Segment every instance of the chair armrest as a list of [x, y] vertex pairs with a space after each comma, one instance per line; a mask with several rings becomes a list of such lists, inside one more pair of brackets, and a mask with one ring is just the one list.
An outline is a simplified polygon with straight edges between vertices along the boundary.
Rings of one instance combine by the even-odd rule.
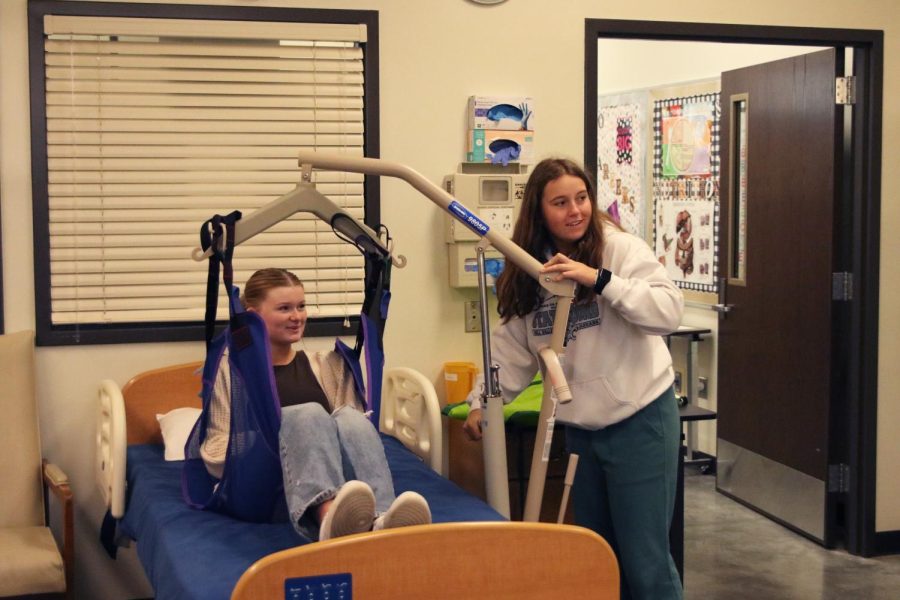
[[63, 533], [63, 543], [61, 551], [65, 569], [66, 589], [66, 598], [72, 597], [73, 592], [74, 556], [73, 494], [70, 487], [68, 476], [56, 465], [43, 459], [44, 504], [45, 508], [45, 522], [49, 527], [49, 505], [47, 495], [47, 490], [51, 491], [60, 503], [63, 515], [62, 529]]
[[67, 475], [63, 472], [61, 468], [54, 464], [44, 461], [43, 464], [43, 475], [45, 483], [53, 488], [54, 494], [61, 498], [60, 494], [64, 485], [68, 489], [69, 481]]

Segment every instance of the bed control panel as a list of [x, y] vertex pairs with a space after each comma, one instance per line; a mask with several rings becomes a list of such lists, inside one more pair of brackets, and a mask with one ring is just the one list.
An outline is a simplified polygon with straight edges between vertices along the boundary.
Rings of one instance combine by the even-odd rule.
[[350, 600], [352, 596], [352, 577], [350, 573], [342, 573], [338, 574], [285, 579], [285, 600]]

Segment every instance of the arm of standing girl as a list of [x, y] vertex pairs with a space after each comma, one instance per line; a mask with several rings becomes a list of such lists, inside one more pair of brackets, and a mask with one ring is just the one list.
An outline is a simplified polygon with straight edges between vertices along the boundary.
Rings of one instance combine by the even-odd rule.
[[[666, 271], [643, 241], [627, 234], [618, 232], [608, 235], [604, 250], [604, 261], [609, 279], [601, 294], [624, 319], [651, 335], [665, 335], [677, 329], [683, 313], [683, 296], [681, 291], [669, 278]], [[569, 279], [575, 281], [581, 285], [593, 288], [601, 271], [557, 253], [544, 266], [542, 272], [552, 275], [554, 281]]]

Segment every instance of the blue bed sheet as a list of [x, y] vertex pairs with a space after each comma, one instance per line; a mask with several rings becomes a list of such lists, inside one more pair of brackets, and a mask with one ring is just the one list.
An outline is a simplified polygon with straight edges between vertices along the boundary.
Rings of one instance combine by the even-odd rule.
[[[274, 552], [308, 543], [307, 539], [297, 534], [288, 522], [261, 524], [243, 522], [210, 512], [191, 509], [182, 500], [180, 482], [182, 462], [165, 462], [162, 445], [136, 445], [128, 447], [127, 462], [128, 506], [120, 525], [120, 532], [137, 541], [138, 555], [158, 600], [228, 599], [242, 573], [258, 559]], [[497, 521], [505, 519], [488, 505], [437, 474], [393, 437], [382, 435], [397, 494], [410, 490], [420, 492], [429, 502], [434, 522]]]

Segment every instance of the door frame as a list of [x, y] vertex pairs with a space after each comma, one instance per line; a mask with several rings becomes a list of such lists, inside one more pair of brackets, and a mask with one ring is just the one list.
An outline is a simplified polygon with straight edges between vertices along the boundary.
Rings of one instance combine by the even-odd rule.
[[882, 128], [882, 107], [884, 35], [880, 30], [843, 29], [603, 19], [585, 19], [585, 72], [584, 157], [586, 166], [596, 165], [597, 156], [596, 122], [598, 107], [598, 40], [602, 38], [831, 47], [853, 49], [853, 72], [856, 77], [858, 101], [852, 109], [852, 143], [844, 152], [842, 194], [835, 217], [844, 223], [843, 229], [834, 231], [835, 269], [853, 273], [852, 300], [836, 313], [845, 315], [833, 323], [832, 365], [846, 364], [846, 370], [832, 394], [831, 404], [833, 408], [841, 391], [845, 403], [842, 412], [848, 416], [842, 427], [832, 425], [829, 435], [829, 458], [838, 457], [849, 466], [849, 478], [844, 507], [843, 545], [850, 553], [865, 556], [900, 551], [900, 539], [890, 533], [882, 540], [875, 531], [876, 495], [878, 327]]

